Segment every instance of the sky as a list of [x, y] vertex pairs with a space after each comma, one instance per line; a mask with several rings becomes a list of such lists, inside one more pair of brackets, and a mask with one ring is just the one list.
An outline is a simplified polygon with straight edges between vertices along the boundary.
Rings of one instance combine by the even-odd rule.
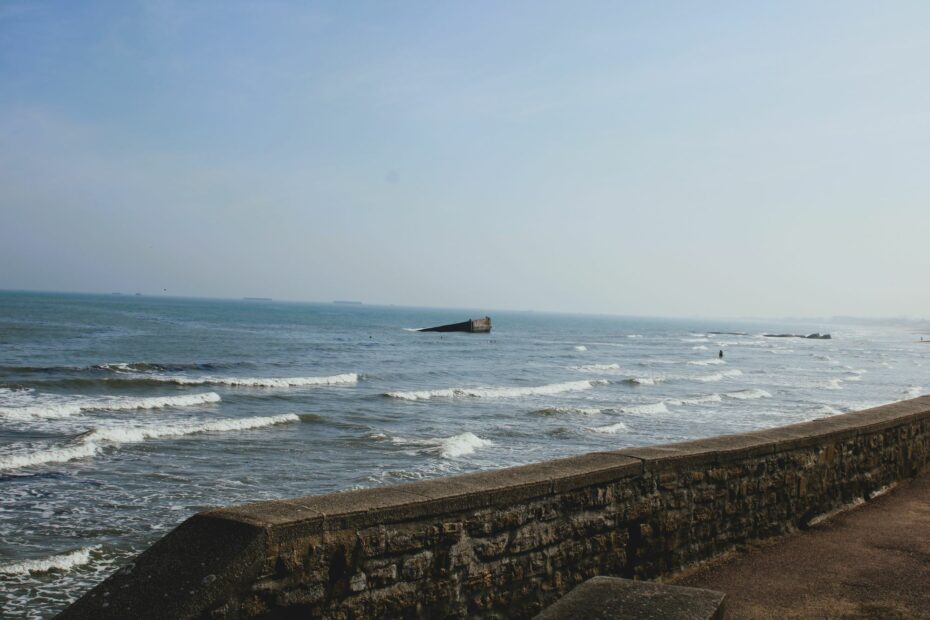
[[930, 2], [391, 2], [25, 2], [0, 0], [0, 289], [114, 292], [326, 301], [340, 299], [409, 305], [673, 316], [930, 316], [930, 175]]

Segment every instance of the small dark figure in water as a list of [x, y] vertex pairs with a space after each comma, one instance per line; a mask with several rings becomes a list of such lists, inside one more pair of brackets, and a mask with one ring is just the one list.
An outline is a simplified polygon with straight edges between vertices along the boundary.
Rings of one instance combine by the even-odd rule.
[[718, 356], [721, 360], [724, 356], [724, 354], [722, 350], [723, 349], [721, 349], [718, 354]]

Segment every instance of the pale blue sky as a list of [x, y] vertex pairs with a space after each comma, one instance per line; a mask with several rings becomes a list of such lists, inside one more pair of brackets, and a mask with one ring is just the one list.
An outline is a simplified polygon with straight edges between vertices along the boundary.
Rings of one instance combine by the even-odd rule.
[[222, 296], [262, 296], [306, 300], [359, 299], [374, 303], [671, 315], [930, 315], [930, 255], [925, 248], [930, 227], [930, 3], [924, 2], [504, 2], [125, 2], [13, 2], [0, 2], [0, 288]]

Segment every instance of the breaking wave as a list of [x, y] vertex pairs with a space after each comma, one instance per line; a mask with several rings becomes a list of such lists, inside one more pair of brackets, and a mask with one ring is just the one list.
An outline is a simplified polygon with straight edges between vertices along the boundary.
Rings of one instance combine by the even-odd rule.
[[176, 372], [188, 370], [197, 370], [206, 371], [235, 366], [240, 364], [188, 363], [119, 362], [109, 362], [84, 366], [0, 366], [0, 373], [31, 374], [35, 373], [50, 374], [70, 374], [93, 371], [106, 371], [112, 373], [151, 372]]
[[572, 414], [585, 415], [595, 415], [599, 414], [603, 411], [598, 408], [568, 407], [548, 407], [531, 412], [536, 415], [543, 415], [547, 416], [554, 415]]
[[481, 398], [509, 398], [540, 395], [548, 395], [589, 389], [597, 385], [604, 385], [609, 382], [600, 378], [591, 380], [575, 381], [528, 387], [494, 387], [472, 388], [451, 388], [417, 391], [389, 392], [384, 395], [392, 398], [415, 401], [436, 398], [458, 398], [462, 397]]
[[722, 402], [722, 395], [715, 393], [712, 394], [683, 399], [669, 399], [664, 402], [673, 405], [696, 405]]
[[655, 385], [664, 381], [664, 378], [660, 377], [632, 377], [628, 379], [627, 378], [626, 382], [634, 385]]
[[617, 370], [621, 369], [618, 363], [612, 363], [610, 364], [592, 364], [570, 367], [571, 369], [589, 372], [600, 372]]
[[577, 351], [583, 352], [588, 350], [586, 346], [582, 345], [576, 345], [575, 347], [574, 345], [574, 350]]
[[224, 385], [240, 387], [267, 387], [272, 388], [341, 385], [357, 383], [360, 376], [356, 373], [345, 373], [331, 376], [321, 376], [278, 378], [274, 377], [262, 378], [238, 377], [194, 377], [159, 375], [144, 375], [141, 379], [183, 385]]
[[921, 396], [923, 392], [923, 388], [919, 386], [910, 386], [905, 392], [909, 397], [914, 398]]
[[690, 365], [703, 366], [726, 364], [726, 362], [722, 359], [716, 358], [708, 360], [700, 360], [690, 361], [686, 362]]
[[620, 422], [614, 424], [597, 427], [588, 428], [591, 432], [605, 434], [614, 434], [629, 431], [629, 427], [625, 424]]
[[659, 403], [640, 405], [630, 406], [621, 408], [620, 411], [624, 413], [646, 415], [664, 413], [669, 413], [665, 402], [659, 402]]
[[44, 573], [52, 571], [68, 571], [78, 566], [91, 562], [90, 554], [101, 547], [96, 545], [41, 559], [25, 560], [4, 565], [0, 565], [0, 574], [15, 575], [23, 575], [31, 573]]
[[743, 374], [739, 369], [735, 369], [728, 370], [712, 374], [694, 377], [695, 380], [706, 382], [713, 382], [720, 381], [725, 378], [739, 376]]
[[470, 454], [481, 448], [493, 445], [491, 441], [481, 438], [470, 432], [465, 432], [451, 437], [431, 439], [409, 439], [401, 437], [396, 437], [391, 440], [395, 444], [416, 446], [420, 448], [419, 452], [438, 456], [442, 458], [451, 459]]
[[32, 397], [32, 401], [40, 401], [40, 404], [21, 405], [10, 407], [0, 407], [0, 417], [11, 419], [52, 418], [61, 418], [76, 415], [86, 411], [112, 411], [174, 407], [192, 407], [219, 402], [221, 399], [219, 395], [213, 392], [174, 396], [146, 397], [112, 397], [90, 398], [58, 397], [54, 395], [46, 395], [42, 397]]
[[723, 394], [728, 398], [743, 400], [749, 400], [763, 398], [768, 398], [772, 397], [772, 394], [764, 390], [758, 389], [746, 389]]
[[95, 456], [104, 446], [140, 442], [150, 439], [174, 437], [210, 432], [222, 432], [247, 430], [284, 423], [296, 422], [301, 419], [293, 413], [273, 416], [242, 418], [235, 418], [199, 423], [186, 423], [140, 426], [111, 427], [94, 429], [79, 436], [72, 445], [54, 447], [0, 458], [0, 470], [9, 470], [51, 463], [60, 463]]

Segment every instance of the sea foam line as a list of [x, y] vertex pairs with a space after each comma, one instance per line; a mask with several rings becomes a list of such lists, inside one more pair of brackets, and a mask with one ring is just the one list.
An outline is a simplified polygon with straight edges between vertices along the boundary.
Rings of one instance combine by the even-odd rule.
[[42, 573], [54, 570], [67, 571], [90, 562], [90, 553], [99, 549], [100, 545], [94, 545], [63, 554], [56, 555], [41, 559], [25, 560], [4, 565], [0, 565], [0, 574], [15, 575], [23, 575], [31, 573]]
[[749, 400], [763, 398], [771, 398], [772, 394], [765, 390], [759, 389], [746, 389], [737, 391], [725, 393], [724, 395], [728, 398], [742, 400]]
[[592, 364], [576, 366], [570, 366], [569, 369], [576, 370], [587, 372], [605, 372], [619, 370], [620, 368], [619, 364], [615, 363], [611, 363], [609, 364]]
[[706, 382], [713, 382], [720, 381], [725, 378], [739, 376], [743, 374], [739, 369], [731, 369], [716, 373], [694, 377], [695, 380]]
[[175, 375], [141, 375], [136, 378], [147, 380], [185, 385], [225, 385], [239, 387], [264, 387], [273, 388], [296, 387], [342, 385], [353, 384], [358, 382], [360, 376], [356, 373], [345, 373], [337, 375], [325, 376], [291, 377], [280, 378], [274, 377], [265, 378], [243, 377], [216, 377], [212, 376], [196, 377], [191, 377]]
[[715, 393], [693, 397], [692, 398], [676, 399], [675, 398], [667, 399], [665, 402], [671, 405], [691, 405], [700, 404], [717, 403], [722, 402], [722, 395]]
[[665, 402], [660, 402], [656, 403], [623, 407], [619, 410], [624, 413], [643, 415], [657, 414], [669, 412]]
[[140, 442], [150, 439], [177, 437], [208, 432], [222, 432], [248, 430], [278, 424], [297, 422], [301, 419], [296, 414], [281, 414], [283, 415], [242, 418], [234, 418], [198, 423], [169, 424], [141, 426], [128, 426], [97, 428], [80, 436], [72, 445], [58, 446], [27, 453], [0, 457], [0, 471], [16, 469], [44, 464], [65, 462], [95, 456], [104, 446]]
[[697, 360], [687, 361], [688, 365], [704, 366], [725, 364], [726, 363], [723, 359], [717, 358], [706, 360]]
[[595, 433], [606, 434], [613, 434], [630, 431], [629, 430], [628, 426], [622, 422], [619, 422], [614, 424], [596, 427], [590, 427], [588, 430]]
[[[80, 397], [68, 399], [50, 395], [41, 404], [25, 405], [10, 407], [0, 407], [0, 417], [11, 419], [50, 418], [61, 418], [76, 415], [86, 411], [112, 411], [174, 407], [191, 407], [220, 402], [220, 396], [214, 392], [173, 396], [141, 397], [116, 397], [90, 398]], [[31, 397], [33, 401], [41, 401], [43, 397]]]
[[415, 401], [436, 398], [458, 398], [462, 397], [481, 398], [509, 398], [539, 395], [548, 395], [589, 389], [597, 385], [605, 385], [609, 381], [601, 379], [574, 381], [537, 386], [519, 387], [490, 387], [468, 388], [462, 387], [415, 391], [387, 392], [386, 396], [398, 399]]
[[531, 412], [534, 414], [547, 416], [552, 415], [568, 414], [589, 415], [597, 415], [603, 412], [598, 408], [572, 407], [548, 407]]

